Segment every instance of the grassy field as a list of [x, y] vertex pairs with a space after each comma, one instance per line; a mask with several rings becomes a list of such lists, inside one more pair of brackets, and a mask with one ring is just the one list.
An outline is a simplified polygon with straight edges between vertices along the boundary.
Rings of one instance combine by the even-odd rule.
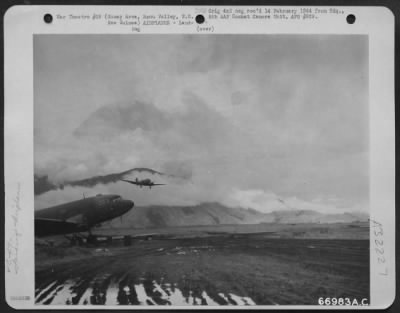
[[152, 233], [190, 237], [194, 237], [207, 236], [217, 234], [242, 234], [269, 233], [270, 237], [281, 238], [286, 238], [343, 239], [369, 239], [369, 223], [362, 222], [356, 223], [328, 223], [322, 224], [310, 223], [288, 224], [267, 223], [253, 224], [221, 225], [176, 227], [142, 229], [114, 228], [102, 228], [95, 230], [95, 233], [104, 234], [129, 234], [133, 235], [150, 234]]
[[73, 304], [83, 303], [90, 304], [121, 304], [140, 305], [153, 304], [164, 305], [173, 304], [177, 305], [212, 304], [216, 305], [243, 304], [272, 305], [317, 304], [318, 297], [347, 297], [359, 300], [369, 297], [369, 241], [349, 239], [271, 238], [269, 233], [248, 233], [244, 229], [238, 236], [228, 236], [223, 233], [197, 237], [177, 236], [162, 240], [135, 240], [132, 246], [74, 247], [52, 247], [38, 246], [36, 250], [36, 303], [41, 304], [63, 304], [63, 301]]

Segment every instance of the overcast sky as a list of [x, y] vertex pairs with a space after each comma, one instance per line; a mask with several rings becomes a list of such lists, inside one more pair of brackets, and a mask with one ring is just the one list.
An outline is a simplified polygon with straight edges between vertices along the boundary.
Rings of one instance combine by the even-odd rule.
[[[169, 184], [147, 192], [121, 182], [85, 191], [90, 193], [113, 192], [134, 200], [137, 204], [195, 204], [201, 202], [218, 201], [231, 205], [255, 208], [266, 212], [283, 207], [278, 197], [295, 207], [318, 209], [322, 211], [368, 210], [368, 40], [366, 36], [342, 35], [63, 35], [35, 35], [34, 40], [34, 76], [35, 174], [48, 175], [51, 180], [59, 182], [118, 172], [135, 167], [146, 167], [186, 177], [183, 181], [152, 176], [151, 179]], [[36, 199], [40, 207], [80, 198], [83, 190], [71, 188], [47, 193]]]

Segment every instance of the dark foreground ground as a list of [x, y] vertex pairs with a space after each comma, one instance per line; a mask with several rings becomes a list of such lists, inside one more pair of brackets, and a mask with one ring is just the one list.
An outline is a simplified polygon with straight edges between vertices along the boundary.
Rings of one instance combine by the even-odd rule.
[[133, 240], [132, 246], [124, 247], [121, 243], [96, 247], [89, 247], [36, 246], [36, 300], [37, 304], [164, 305], [286, 305], [306, 304], [317, 305], [319, 297], [340, 297], [360, 300], [364, 298], [369, 299], [369, 240], [271, 238], [266, 234], [243, 234], [239, 236], [214, 235], [192, 238], [177, 237], [165, 239], [141, 240]]

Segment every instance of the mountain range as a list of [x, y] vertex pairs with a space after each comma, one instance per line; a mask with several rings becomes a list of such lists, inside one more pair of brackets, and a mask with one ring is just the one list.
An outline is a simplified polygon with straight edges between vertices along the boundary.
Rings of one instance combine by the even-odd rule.
[[135, 207], [120, 219], [116, 219], [108, 223], [108, 227], [125, 228], [157, 228], [164, 227], [212, 225], [275, 223], [285, 224], [298, 223], [341, 223], [362, 222], [368, 220], [368, 215], [360, 212], [329, 214], [320, 213], [312, 210], [295, 210], [275, 211], [268, 213], [262, 213], [254, 209], [234, 208], [225, 206], [219, 203], [202, 203], [202, 204], [191, 206], [155, 206]]
[[[312, 210], [299, 210], [295, 208], [291, 208], [286, 210], [278, 210], [267, 213], [263, 213], [252, 208], [229, 207], [217, 202], [211, 202], [188, 206], [167, 206], [161, 205], [143, 206], [135, 207], [130, 211], [121, 219], [116, 219], [106, 224], [112, 227], [154, 228], [180, 226], [203, 225], [244, 224], [275, 223], [285, 224], [298, 223], [348, 223], [368, 220], [368, 215], [361, 212], [351, 212], [330, 214], [322, 213]], [[84, 179], [73, 181], [66, 181], [61, 184], [57, 184], [50, 181], [47, 176], [34, 175], [34, 189], [35, 195], [39, 195], [51, 190], [62, 189], [66, 186], [71, 186], [92, 187], [98, 184], [103, 184], [114, 183], [135, 172], [145, 172], [152, 175], [157, 175], [173, 177], [178, 177], [147, 168], [133, 168], [122, 172], [96, 176]]]

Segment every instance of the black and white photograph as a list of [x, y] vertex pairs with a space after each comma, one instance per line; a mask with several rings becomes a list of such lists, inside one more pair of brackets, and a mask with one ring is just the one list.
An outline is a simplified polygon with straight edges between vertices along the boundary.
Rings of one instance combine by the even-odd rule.
[[329, 34], [39, 34], [33, 36], [34, 212], [35, 305], [218, 306], [317, 305], [328, 297], [368, 305], [370, 300], [369, 82], [368, 35]]

